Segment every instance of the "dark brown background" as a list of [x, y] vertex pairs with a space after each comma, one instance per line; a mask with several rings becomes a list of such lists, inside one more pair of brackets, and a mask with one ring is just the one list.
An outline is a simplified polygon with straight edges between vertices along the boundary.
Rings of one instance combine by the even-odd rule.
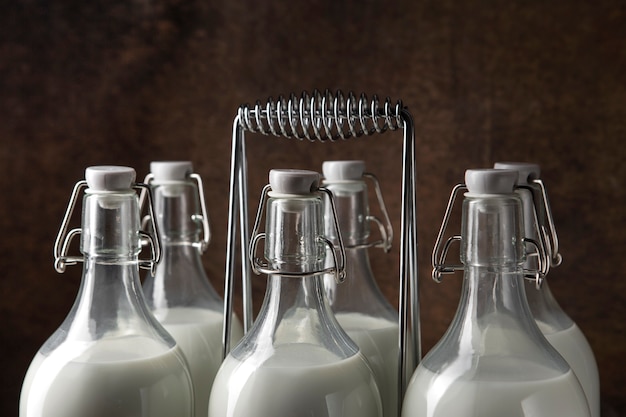
[[[549, 191], [566, 262], [550, 276], [552, 288], [564, 308], [584, 330], [596, 354], [601, 373], [603, 416], [626, 415], [625, 386], [626, 241], [624, 237], [626, 98], [626, 9], [621, 1], [413, 1], [409, 2], [349, 1], [288, 2], [165, 0], [54, 1], [18, 0], [0, 3], [0, 127], [1, 153], [0, 258], [1, 416], [16, 415], [20, 384], [32, 356], [69, 310], [80, 282], [80, 266], [60, 276], [52, 269], [52, 247], [71, 189], [89, 164], [120, 164], [133, 166], [143, 178], [152, 159], [191, 159], [204, 180], [215, 237], [204, 262], [215, 286], [221, 291], [223, 279], [231, 123], [240, 103], [315, 88], [344, 89], [402, 99], [415, 117], [417, 134], [419, 242], [424, 348], [429, 349], [443, 333], [456, 309], [461, 276], [450, 277], [440, 286], [430, 280], [430, 253], [451, 187], [462, 180], [465, 168], [490, 166], [496, 159], [540, 162]], [[361, 158], [381, 178], [397, 231], [399, 226], [400, 162], [401, 133], [392, 133], [340, 144], [312, 144], [248, 134], [251, 208], [256, 210], [258, 194], [271, 167], [319, 168], [324, 159]], [[385, 294], [396, 303], [397, 252], [387, 257], [375, 253], [374, 268]], [[262, 294], [264, 279], [255, 280], [257, 302]]]

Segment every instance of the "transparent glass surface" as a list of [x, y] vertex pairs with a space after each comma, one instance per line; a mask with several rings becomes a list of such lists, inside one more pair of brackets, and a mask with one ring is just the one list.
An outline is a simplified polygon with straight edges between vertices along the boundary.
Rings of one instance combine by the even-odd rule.
[[138, 211], [136, 193], [116, 193], [88, 194], [84, 200], [81, 250], [84, 255], [84, 267], [80, 290], [71, 311], [61, 325], [44, 344], [33, 359], [25, 377], [20, 400], [20, 417], [148, 416], [167, 417], [191, 416], [193, 408], [192, 386], [185, 360], [175, 342], [149, 311], [141, 292], [138, 269], [139, 237]]
[[[196, 415], [205, 417], [212, 384], [222, 359], [223, 301], [210, 283], [204, 269], [199, 249], [202, 224], [196, 215], [200, 213], [198, 186], [192, 181], [152, 183], [154, 207], [161, 238], [162, 259], [156, 269], [155, 275], [147, 274], [143, 287], [147, 302], [154, 315], [174, 338], [187, 359], [194, 387]], [[234, 345], [243, 335], [243, 329], [239, 320], [233, 315], [231, 330], [231, 344]]]
[[[526, 294], [531, 312], [539, 328], [548, 340], [569, 364], [581, 383], [589, 404], [592, 417], [600, 417], [600, 387], [598, 367], [592, 350], [585, 336], [575, 322], [565, 313], [552, 293], [549, 286], [549, 280], [545, 279], [538, 290], [534, 282], [526, 281]], [[545, 224], [545, 213], [539, 212], [539, 219], [535, 213], [532, 193], [540, 195], [540, 190], [517, 189], [517, 193], [522, 201], [523, 207], [525, 230], [526, 235], [538, 241], [537, 230], [537, 223]], [[525, 268], [537, 268], [537, 257], [529, 256], [525, 264]]]
[[268, 200], [265, 255], [268, 262], [272, 267], [292, 272], [310, 272], [309, 276], [298, 277], [275, 274], [268, 276], [267, 291], [258, 316], [251, 329], [230, 353], [219, 370], [210, 396], [209, 417], [265, 417], [288, 416], [333, 417], [380, 417], [382, 413], [380, 397], [371, 369], [355, 344], [339, 326], [325, 296], [322, 275], [313, 273], [324, 265], [325, 248], [319, 238], [322, 234], [322, 205], [319, 197], [306, 198], [272, 198]]
[[459, 415], [480, 417], [519, 416], [589, 416], [589, 409], [581, 386], [567, 363], [543, 336], [531, 315], [525, 295], [522, 265], [524, 261], [522, 244], [523, 230], [520, 200], [513, 195], [466, 197], [463, 207], [461, 257], [465, 267], [464, 272], [462, 296], [454, 319], [443, 337], [421, 362], [410, 381], [403, 404], [402, 417], [438, 417]]
[[325, 244], [320, 240], [322, 227], [322, 200], [316, 196], [302, 196], [304, 197], [280, 198], [270, 197], [267, 201], [266, 232], [264, 255], [272, 269], [288, 272], [313, 272], [321, 269], [325, 258]]
[[[378, 287], [370, 265], [369, 250], [365, 245], [369, 242], [370, 234], [369, 208], [367, 187], [364, 181], [342, 181], [340, 182], [329, 182], [325, 184], [333, 193], [341, 235], [346, 246], [346, 280], [339, 285], [331, 274], [325, 277], [325, 289], [337, 321], [357, 345], [368, 360], [374, 372], [381, 394], [383, 404], [384, 416], [396, 417], [398, 406], [398, 313], [386, 299]], [[331, 240], [337, 240], [334, 221], [329, 204], [325, 204], [325, 234]], [[414, 368], [407, 364], [410, 374]], [[385, 253], [380, 250], [379, 255]]]

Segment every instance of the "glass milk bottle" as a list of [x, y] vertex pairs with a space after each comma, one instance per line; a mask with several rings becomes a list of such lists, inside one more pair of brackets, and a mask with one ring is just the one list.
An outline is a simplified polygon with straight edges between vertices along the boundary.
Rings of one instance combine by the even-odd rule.
[[[577, 376], [586, 395], [589, 405], [592, 417], [600, 417], [600, 386], [598, 369], [593, 352], [585, 336], [573, 320], [563, 311], [550, 290], [546, 279], [538, 289], [532, 282], [526, 282], [526, 294], [530, 309], [541, 331], [548, 340], [569, 364]], [[493, 166], [498, 169], [510, 169], [518, 171], [519, 175], [517, 192], [523, 204], [525, 234], [539, 241], [538, 230], [545, 230], [547, 237], [551, 237], [551, 254], [550, 259], [554, 262], [553, 266], [558, 266], [560, 259], [554, 226], [544, 186], [540, 179], [540, 168], [537, 164], [517, 162], [498, 162]], [[543, 201], [543, 211], [534, 214], [533, 200]], [[530, 268], [536, 265], [536, 258], [528, 256], [525, 267]]]
[[[265, 187], [260, 204], [249, 253], [255, 272], [267, 274], [267, 291], [257, 319], [250, 330], [229, 354], [219, 370], [213, 386], [209, 406], [209, 417], [283, 417], [296, 416], [319, 417], [380, 417], [382, 413], [380, 397], [371, 369], [357, 347], [339, 326], [331, 310], [324, 292], [323, 275], [332, 272], [341, 279], [343, 259], [336, 255], [333, 245], [323, 237], [323, 204], [319, 187], [319, 175], [311, 171], [287, 170], [271, 170], [270, 185]], [[265, 233], [257, 234], [266, 193], [268, 197]], [[265, 239], [264, 262], [255, 257], [255, 248], [261, 239]], [[336, 259], [332, 268], [324, 268], [327, 246], [331, 247], [332, 258]]]
[[[567, 363], [548, 342], [539, 330], [532, 317], [524, 293], [524, 276], [540, 279], [541, 273], [523, 270], [526, 245], [538, 245], [533, 240], [525, 238], [521, 202], [514, 190], [518, 175], [514, 170], [467, 170], [465, 179], [468, 192], [464, 197], [461, 236], [450, 240], [460, 240], [462, 267], [437, 264], [434, 270], [448, 272], [462, 268], [464, 272], [462, 296], [454, 319], [443, 337], [418, 366], [407, 388], [402, 411], [402, 417], [439, 417], [460, 416], [493, 417], [552, 417], [557, 416], [590, 417], [589, 409], [580, 384]], [[541, 251], [541, 262], [545, 262], [545, 252]]]
[[[157, 266], [154, 275], [150, 274], [145, 279], [143, 288], [146, 300], [154, 315], [176, 340], [187, 360], [194, 386], [195, 402], [195, 416], [206, 417], [209, 397], [213, 380], [222, 361], [223, 302], [209, 282], [204, 270], [200, 256], [208, 245], [210, 233], [203, 195], [201, 178], [193, 172], [192, 164], [187, 161], [151, 162], [151, 173], [145, 178], [153, 193], [154, 209], [160, 237], [162, 260]], [[235, 318], [232, 323], [231, 339], [234, 343], [242, 337], [243, 330], [241, 325]]]
[[[385, 298], [378, 287], [371, 268], [368, 252], [368, 248], [373, 246], [382, 247], [386, 252], [391, 248], [392, 230], [376, 179], [370, 174], [364, 174], [365, 166], [364, 161], [325, 161], [323, 165], [324, 184], [333, 194], [341, 235], [345, 246], [346, 262], [346, 281], [338, 285], [332, 276], [327, 277], [325, 283], [327, 294], [336, 319], [349, 336], [359, 347], [373, 369], [381, 395], [383, 406], [383, 415], [387, 417], [398, 417], [398, 314]], [[366, 177], [374, 181], [385, 223], [370, 215]], [[330, 205], [326, 205], [325, 228], [326, 237], [332, 241], [337, 239]], [[372, 222], [378, 224], [382, 239], [370, 243], [370, 226]]]
[[[192, 385], [185, 361], [173, 338], [168, 334], [150, 312], [140, 291], [139, 267], [152, 268], [159, 258], [158, 239], [141, 232], [134, 169], [126, 167], [99, 166], [86, 168], [85, 180], [76, 185], [55, 246], [56, 269], [62, 273], [67, 265], [84, 262], [81, 286], [76, 300], [66, 319], [38, 351], [25, 377], [20, 400], [20, 417], [148, 416], [153, 417], [191, 417], [193, 410]], [[88, 187], [83, 198], [82, 229], [72, 229], [65, 237], [69, 220], [77, 198], [84, 187]], [[70, 239], [79, 234], [82, 256], [67, 257], [66, 253]], [[153, 259], [139, 260], [142, 239], [152, 244]]]

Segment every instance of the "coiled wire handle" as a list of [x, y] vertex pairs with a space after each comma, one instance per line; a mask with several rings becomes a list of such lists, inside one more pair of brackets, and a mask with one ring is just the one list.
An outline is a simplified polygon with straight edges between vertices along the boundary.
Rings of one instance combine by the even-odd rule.
[[230, 338], [235, 260], [236, 217], [239, 212], [243, 301], [243, 325], [246, 333], [252, 322], [250, 271], [247, 255], [249, 244], [247, 170], [244, 131], [311, 141], [331, 142], [402, 129], [404, 133], [402, 157], [402, 211], [401, 216], [399, 298], [399, 317], [398, 400], [401, 405], [407, 379], [406, 360], [409, 311], [410, 310], [413, 364], [418, 364], [421, 354], [418, 283], [415, 158], [415, 139], [413, 118], [400, 100], [394, 104], [388, 97], [382, 103], [376, 95], [369, 99], [362, 93], [358, 98], [351, 92], [346, 95], [340, 91], [333, 93], [328, 90], [321, 93], [315, 89], [311, 94], [303, 92], [299, 98], [294, 94], [274, 100], [270, 98], [263, 104], [258, 100], [254, 106], [244, 105], [240, 107], [233, 122], [229, 202], [228, 231], [226, 255], [223, 346], [224, 358], [230, 349]]
[[280, 95], [276, 101], [270, 97], [264, 105], [258, 100], [254, 106], [244, 105], [239, 108], [237, 118], [243, 129], [255, 133], [324, 142], [363, 136], [397, 129], [403, 125], [402, 113], [405, 109], [400, 100], [394, 105], [388, 97], [382, 104], [375, 94], [370, 101], [364, 93], [357, 98], [351, 91], [346, 97], [340, 90], [334, 94], [327, 89], [323, 94], [316, 90], [310, 95], [304, 91], [299, 99], [294, 93], [287, 98]]

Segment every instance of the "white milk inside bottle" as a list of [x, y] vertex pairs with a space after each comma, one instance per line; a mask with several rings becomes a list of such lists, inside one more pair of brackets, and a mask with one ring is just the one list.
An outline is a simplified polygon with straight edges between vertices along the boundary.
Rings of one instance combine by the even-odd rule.
[[[449, 379], [428, 369], [422, 369], [411, 381], [411, 395], [405, 398], [403, 416], [410, 417], [421, 416], [426, 417], [471, 416], [491, 417], [580, 416], [587, 415], [587, 405], [580, 396], [572, 400], [571, 391], [577, 389], [577, 381], [571, 370], [565, 374], [555, 373], [553, 377], [539, 380], [510, 379], [492, 378], [466, 380], [462, 379]], [[542, 373], [533, 362], [507, 360], [512, 375], [518, 375], [526, 370]]]
[[[398, 328], [397, 322], [353, 313], [337, 313], [336, 317], [338, 322], [352, 340], [358, 345], [361, 352], [367, 359], [374, 373], [383, 400], [392, 403], [397, 403], [397, 392]], [[398, 407], [389, 406], [394, 410]]]
[[[163, 310], [153, 310], [155, 316], [169, 333], [173, 336], [184, 355], [187, 361], [194, 386], [194, 392], [197, 402], [208, 406], [208, 399], [215, 376], [222, 362], [222, 342], [223, 314], [212, 310], [196, 308], [184, 308], [180, 307]], [[236, 342], [243, 336], [240, 325], [235, 322], [231, 336], [231, 341]], [[202, 411], [197, 408], [196, 414]]]
[[[128, 416], [175, 417], [189, 413], [191, 401], [189, 394], [179, 388], [188, 383], [188, 377], [181, 365], [178, 347], [163, 353], [162, 348], [150, 339], [138, 337], [130, 337], [111, 340], [101, 341], [72, 358], [77, 350], [69, 345], [55, 351], [48, 357], [39, 352], [34, 359], [25, 379], [19, 414], [24, 417], [37, 416], [53, 417]], [[44, 393], [25, 402], [31, 392]]]
[[[231, 356], [226, 359], [215, 381], [209, 408], [209, 416], [250, 417], [266, 417], [300, 415], [301, 410], [307, 409], [306, 417], [325, 417], [329, 416], [356, 417], [378, 416], [378, 403], [372, 393], [374, 383], [370, 371], [361, 355], [357, 354], [345, 359], [334, 356], [328, 351], [311, 344], [296, 344], [278, 346], [271, 357], [257, 365], [252, 376], [250, 365]], [[239, 398], [232, 408], [229, 408], [228, 396], [231, 391], [236, 391]]]
[[[465, 415], [469, 409], [472, 416], [495, 417], [504, 415], [512, 417], [559, 416], [587, 416], [588, 407], [577, 378], [570, 369], [564, 373], [558, 368], [543, 365], [536, 346], [523, 329], [517, 328], [515, 318], [502, 315], [486, 315], [481, 321], [479, 356], [472, 358], [459, 358], [446, 364], [444, 369], [434, 372], [426, 366], [420, 365], [410, 382], [410, 394], [405, 397], [403, 416], [421, 416], [440, 417], [454, 415]], [[524, 353], [519, 357], [506, 354], [516, 350]], [[470, 373], [460, 374], [464, 369], [473, 369]]]
[[586, 394], [593, 417], [599, 417], [600, 404], [599, 393], [599, 378], [597, 366], [595, 360], [590, 360], [594, 355], [587, 340], [582, 332], [575, 323], [565, 330], [553, 331], [555, 330], [539, 321], [536, 322], [546, 338], [564, 358], [573, 370]]

